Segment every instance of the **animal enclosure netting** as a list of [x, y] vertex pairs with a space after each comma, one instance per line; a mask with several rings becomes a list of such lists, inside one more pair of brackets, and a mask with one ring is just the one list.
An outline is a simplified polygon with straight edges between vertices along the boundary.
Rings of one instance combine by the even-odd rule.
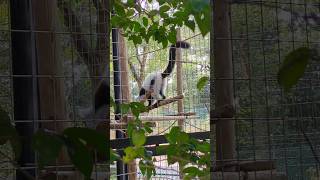
[[[290, 94], [285, 94], [279, 87], [277, 81], [277, 72], [287, 53], [301, 46], [309, 46], [319, 50], [320, 41], [320, 5], [318, 0], [282, 0], [268, 1], [238, 0], [233, 2], [231, 10], [232, 47], [234, 95], [239, 101], [234, 119], [236, 126], [236, 160], [240, 161], [253, 160], [274, 160], [277, 164], [277, 171], [285, 173], [290, 180], [315, 180], [320, 178], [319, 159], [320, 153], [319, 122], [320, 118], [319, 62], [311, 62], [304, 76]], [[82, 56], [89, 52], [100, 55], [106, 52], [96, 50], [96, 40], [101, 34], [97, 33], [96, 28], [97, 15], [93, 1], [72, 1], [66, 0], [68, 7], [72, 9], [79, 22], [71, 29], [64, 24], [65, 19], [72, 23], [72, 14], [65, 13], [59, 7], [56, 13], [49, 15], [57, 19], [56, 29], [40, 32], [28, 29], [12, 29], [10, 19], [10, 0], [0, 0], [0, 106], [8, 112], [12, 120], [14, 119], [14, 104], [13, 79], [18, 77], [12, 73], [12, 51], [11, 36], [12, 32], [31, 33], [37, 35], [42, 33], [54, 35], [57, 39], [58, 54], [53, 58], [62, 65], [57, 74], [49, 77], [56, 82], [63, 79], [65, 105], [67, 118], [62, 120], [74, 126], [85, 126], [85, 116], [92, 107], [94, 91], [92, 79], [105, 77], [92, 76], [89, 72], [93, 66], [88, 67], [85, 60], [100, 67], [105, 67], [107, 62], [98, 62], [95, 55], [87, 59]], [[196, 112], [194, 119], [186, 119], [182, 125], [187, 132], [209, 131], [209, 121], [210, 99], [219, 95], [209, 91], [209, 85], [199, 92], [196, 88], [197, 80], [216, 68], [209, 66], [210, 53], [209, 36], [202, 38], [200, 33], [181, 28], [182, 39], [190, 42], [192, 49], [182, 50], [182, 58], [183, 92], [185, 96], [183, 100], [185, 112]], [[154, 43], [134, 47], [131, 41], [126, 41], [128, 58], [138, 69], [137, 52], [140, 57], [146, 54], [147, 62], [145, 74], [155, 70], [160, 70], [164, 69], [168, 59], [168, 48], [162, 49], [161, 45]], [[13, 154], [9, 144], [0, 146], [0, 179], [14, 179], [16, 170], [5, 155]], [[179, 179], [179, 168], [176, 164], [168, 167], [165, 156], [160, 156], [156, 158], [157, 174], [155, 179]], [[177, 104], [174, 103], [152, 111], [146, 116], [163, 116], [177, 114]], [[179, 123], [174, 120], [157, 122], [152, 135], [161, 135], [167, 133], [171, 127]], [[130, 80], [131, 100], [135, 100], [139, 90], [129, 65], [127, 72]], [[168, 83], [167, 98], [177, 95], [176, 74], [175, 70]], [[33, 119], [25, 124], [49, 121], [57, 121], [62, 112], [56, 111], [53, 118], [43, 119]], [[107, 165], [96, 163], [94, 177], [105, 172]], [[36, 75], [20, 75], [19, 79], [31, 77], [38, 80], [44, 77]], [[89, 49], [76, 47], [83, 39], [87, 42]], [[115, 165], [111, 165], [112, 178], [125, 174], [116, 174]], [[38, 165], [32, 164], [21, 169], [36, 169]], [[110, 63], [110, 79], [113, 79], [112, 63]], [[76, 27], [80, 28], [83, 32], [75, 32]], [[64, 168], [57, 164], [53, 169]], [[76, 33], [82, 37], [74, 40]], [[141, 173], [137, 170], [137, 176], [141, 179]], [[41, 47], [34, 49], [39, 53]], [[211, 129], [211, 133], [215, 133], [215, 129]], [[215, 109], [212, 103], [210, 109]], [[112, 139], [115, 133], [111, 131]], [[58, 93], [57, 88], [52, 92]], [[111, 117], [114, 121], [114, 113]]]

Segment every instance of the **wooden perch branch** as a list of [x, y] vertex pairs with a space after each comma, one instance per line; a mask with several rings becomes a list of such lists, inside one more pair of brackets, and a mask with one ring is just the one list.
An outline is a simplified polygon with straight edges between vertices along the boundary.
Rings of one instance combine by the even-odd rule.
[[[177, 120], [194, 119], [200, 118], [196, 116], [175, 116], [167, 115], [165, 116], [141, 116], [138, 118], [142, 121], [162, 121]], [[131, 120], [135, 118], [136, 117], [130, 116], [126, 117], [122, 120]]]
[[[110, 129], [127, 129], [127, 125], [129, 124], [126, 123], [111, 123], [110, 125]], [[150, 127], [156, 127], [156, 123], [154, 122], [150, 124]], [[103, 123], [103, 126], [107, 125], [105, 124], [107, 123]]]
[[171, 116], [193, 116], [197, 114], [194, 112], [189, 112], [183, 113], [184, 112], [172, 115], [168, 115]]
[[149, 107], [147, 107], [147, 111], [149, 111], [165, 105], [172, 103], [184, 98], [184, 95], [179, 95], [172, 98], [163, 100], [162, 100], [159, 102]]
[[131, 72], [132, 73], [135, 80], [137, 81], [139, 89], [142, 87], [142, 81], [139, 76], [137, 72], [136, 68], [131, 61], [129, 57], [128, 59], [128, 62]]

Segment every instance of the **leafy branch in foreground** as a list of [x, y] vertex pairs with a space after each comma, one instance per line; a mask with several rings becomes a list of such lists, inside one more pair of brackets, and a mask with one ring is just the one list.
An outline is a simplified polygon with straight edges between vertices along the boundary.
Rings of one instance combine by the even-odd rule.
[[210, 143], [204, 141], [202, 142], [194, 138], [190, 138], [188, 134], [180, 129], [180, 127], [173, 127], [168, 134], [165, 135], [169, 145], [161, 149], [167, 152], [167, 160], [169, 165], [176, 163], [178, 163], [181, 171], [184, 175], [184, 179], [188, 180], [191, 179], [198, 178], [203, 179], [207, 179], [210, 172]]
[[68, 128], [63, 131], [62, 134], [57, 134], [57, 133], [45, 130], [40, 130], [34, 135], [33, 140], [33, 146], [35, 150], [39, 153], [39, 164], [41, 169], [46, 165], [52, 164], [58, 157], [64, 145], [67, 150], [71, 161], [80, 172], [89, 180], [93, 169], [93, 156], [94, 152], [100, 153], [103, 157], [107, 158], [110, 154], [108, 147], [108, 143], [109, 141], [104, 134], [101, 134], [97, 131], [92, 129], [86, 128], [74, 127], [72, 128]]
[[159, 0], [155, 2], [150, 0], [146, 1], [136, 0], [138, 1], [129, 0], [125, 3], [121, 1], [113, 0], [113, 6], [114, 12], [111, 19], [111, 22], [113, 26], [124, 30], [124, 35], [134, 42], [134, 44], [141, 44], [143, 41], [148, 42], [152, 37], [156, 42], [161, 43], [165, 48], [169, 42], [173, 44], [176, 42], [176, 28], [186, 26], [194, 31], [196, 26], [198, 27], [202, 35], [205, 36], [210, 30], [210, 0], [173, 0], [171, 1]]

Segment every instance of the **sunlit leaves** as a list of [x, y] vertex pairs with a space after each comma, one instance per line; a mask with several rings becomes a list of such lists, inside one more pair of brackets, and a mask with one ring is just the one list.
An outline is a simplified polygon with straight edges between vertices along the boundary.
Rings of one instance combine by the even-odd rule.
[[120, 159], [120, 157], [114, 150], [110, 149], [109, 151], [110, 157], [110, 162], [112, 162]]
[[134, 147], [128, 146], [130, 147], [125, 148], [124, 150], [125, 156], [123, 158], [124, 162], [128, 163], [132, 161], [136, 158], [137, 158], [137, 154], [138, 155]]
[[197, 84], [197, 89], [200, 91], [206, 86], [209, 80], [209, 77], [207, 76], [203, 76], [205, 77], [201, 77], [198, 81]]
[[[184, 25], [194, 31], [197, 24], [202, 35], [205, 36], [210, 30], [210, 0], [189, 0], [177, 1], [179, 0], [168, 1], [158, 0], [159, 8], [147, 9], [139, 4], [136, 4], [130, 0], [125, 4], [120, 1], [114, 1], [114, 14], [111, 21], [114, 27], [122, 28], [125, 31], [124, 35], [135, 44], [141, 44], [143, 41], [148, 42], [152, 38], [164, 47], [168, 46], [169, 42], [173, 44], [176, 40], [175, 32], [177, 27], [181, 27]], [[195, 17], [190, 19], [189, 17]]]
[[139, 163], [139, 168], [142, 174], [145, 175], [146, 175], [147, 179], [150, 179], [153, 174], [154, 176], [156, 172], [155, 169], [154, 165], [151, 161], [147, 160], [140, 160]]
[[140, 146], [144, 145], [144, 144], [146, 141], [145, 131], [141, 129], [139, 130], [134, 130], [132, 133], [132, 143], [136, 146]]
[[[173, 127], [168, 134], [165, 135], [166, 138], [170, 145], [159, 147], [156, 152], [166, 152], [167, 156], [167, 160], [169, 165], [176, 163], [179, 163], [179, 165], [183, 170], [184, 175], [185, 179], [193, 179], [197, 177], [202, 177], [208, 175], [210, 170], [210, 144], [207, 142], [201, 142], [193, 138], [190, 138], [188, 134], [184, 132], [178, 127]], [[190, 164], [195, 166], [184, 167]]]

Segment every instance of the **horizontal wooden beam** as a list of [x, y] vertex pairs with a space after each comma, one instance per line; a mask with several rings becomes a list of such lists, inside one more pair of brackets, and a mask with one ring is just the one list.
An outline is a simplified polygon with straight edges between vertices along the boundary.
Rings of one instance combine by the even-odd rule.
[[[110, 126], [111, 131], [113, 129], [127, 129], [127, 125], [129, 124], [126, 123], [111, 123]], [[155, 122], [151, 122], [150, 127], [156, 127], [156, 123]], [[104, 125], [106, 125], [105, 123]]]
[[[110, 147], [113, 149], [123, 149], [131, 145], [131, 142], [129, 138], [123, 138], [121, 139], [116, 139], [110, 140]], [[148, 136], [146, 141], [145, 145], [156, 145], [168, 143], [164, 135], [159, 135], [157, 136]], [[206, 131], [204, 132], [200, 132], [188, 133], [190, 137], [197, 139], [203, 140], [210, 139], [210, 131]]]
[[[200, 117], [194, 116], [186, 116], [180, 115], [182, 116], [172, 115], [165, 115], [163, 116], [139, 116], [139, 119], [142, 121], [151, 121], [149, 122], [156, 121], [162, 121], [177, 120], [192, 119], [196, 119]], [[136, 118], [132, 116], [129, 116], [122, 119], [125, 121], [132, 120]]]
[[[259, 171], [272, 170], [276, 169], [276, 162], [271, 160], [256, 160], [254, 161], [240, 161], [224, 162], [218, 161], [214, 171], [219, 171], [228, 172], [230, 168], [231, 169], [234, 169], [229, 167], [235, 167], [235, 170], [236, 171], [246, 171], [244, 172]], [[234, 171], [230, 171], [230, 172], [234, 172]]]
[[184, 95], [180, 95], [167, 99], [159, 101], [159, 103], [157, 103], [149, 107], [147, 107], [147, 111], [149, 111], [165, 105], [172, 103], [184, 98]]
[[268, 170], [270, 171], [265, 171], [249, 172], [245, 172], [241, 171], [237, 172], [213, 172], [212, 175], [214, 176], [210, 177], [215, 180], [257, 180], [288, 180], [288, 178], [285, 173], [278, 172], [274, 170]]

